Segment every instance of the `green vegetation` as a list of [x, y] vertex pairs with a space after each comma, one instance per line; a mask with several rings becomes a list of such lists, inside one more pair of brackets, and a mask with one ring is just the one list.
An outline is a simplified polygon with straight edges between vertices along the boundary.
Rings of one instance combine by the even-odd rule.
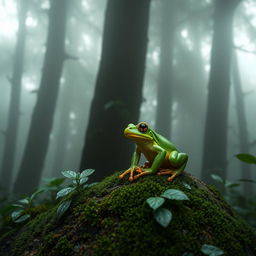
[[[39, 194], [43, 192], [43, 190], [39, 190], [35, 192], [32, 195], [19, 200], [18, 201], [17, 203], [13, 204], [13, 205], [16, 209], [16, 210], [12, 212], [11, 216], [13, 221], [16, 223], [24, 222], [25, 221], [31, 217], [30, 213], [32, 209], [33, 207], [34, 209], [33, 201], [34, 203], [34, 198]], [[18, 211], [17, 209], [18, 207]]]
[[[256, 255], [256, 234], [223, 199], [220, 193], [211, 186], [207, 186], [202, 182], [187, 174], [180, 175], [171, 183], [166, 181], [166, 177], [154, 175], [142, 178], [136, 182], [130, 183], [127, 179], [119, 180], [120, 171], [93, 186], [82, 190], [78, 193], [72, 193], [62, 197], [64, 201], [72, 199], [72, 206], [65, 215], [57, 222], [56, 217], [57, 206], [52, 206], [46, 211], [31, 217], [28, 221], [16, 224], [6, 232], [0, 232], [0, 255], [6, 256], [35, 255], [41, 256], [46, 255], [92, 255], [96, 256], [129, 255], [165, 255], [180, 256], [184, 254], [201, 256], [206, 254], [201, 251], [203, 244], [212, 245], [224, 251], [227, 256], [236, 255], [247, 256], [249, 251], [252, 255]], [[148, 207], [147, 198], [158, 196], [169, 190], [178, 190], [185, 193], [190, 200], [165, 200], [166, 208], [171, 210], [173, 217], [171, 224], [165, 228], [156, 223], [152, 216], [152, 210]]]
[[166, 227], [167, 227], [172, 219], [172, 212], [169, 210], [165, 208], [161, 207], [164, 203], [165, 202], [165, 198], [171, 200], [189, 200], [185, 193], [180, 190], [174, 189], [169, 189], [163, 192], [160, 197], [151, 197], [146, 200], [146, 201], [150, 207], [154, 210], [154, 214], [153, 214], [155, 219], [161, 226]]
[[[60, 190], [57, 194], [56, 199], [63, 197], [69, 194], [74, 191], [78, 193], [82, 191], [84, 189], [89, 187], [93, 185], [96, 183], [88, 184], [85, 183], [88, 181], [88, 176], [89, 176], [96, 170], [92, 169], [87, 169], [81, 172], [67, 171], [63, 171], [62, 174], [66, 177], [72, 180], [72, 184], [67, 187]], [[69, 208], [72, 202], [72, 198], [71, 200], [66, 200], [61, 203], [57, 209], [57, 218], [60, 219], [63, 215]]]

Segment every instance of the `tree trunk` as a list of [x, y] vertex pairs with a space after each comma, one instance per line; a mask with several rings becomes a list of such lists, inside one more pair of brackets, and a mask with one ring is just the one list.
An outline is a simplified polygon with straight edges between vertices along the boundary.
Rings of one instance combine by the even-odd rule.
[[170, 137], [171, 130], [172, 100], [171, 89], [172, 91], [173, 59], [173, 55], [175, 28], [175, 12], [177, 12], [177, 1], [161, 0], [162, 10], [161, 35], [161, 47], [158, 84], [157, 97], [156, 122], [156, 130], [161, 134], [167, 137]]
[[214, 173], [226, 179], [227, 158], [227, 137], [228, 115], [230, 84], [230, 77], [231, 59], [233, 43], [232, 29], [234, 12], [236, 7], [239, 2], [238, 0], [215, 0], [215, 6], [213, 36], [211, 55], [211, 67], [209, 80], [208, 93], [207, 109], [205, 129], [203, 154], [202, 175], [203, 180], [207, 182], [213, 182], [209, 174]]
[[129, 167], [132, 145], [123, 135], [123, 129], [131, 122], [137, 123], [139, 116], [142, 99], [142, 91], [147, 45], [147, 34], [149, 15], [150, 0], [131, 1], [123, 0], [109, 0], [107, 6], [105, 20], [101, 61], [98, 73], [94, 97], [92, 101], [88, 126], [82, 155], [81, 166], [81, 170], [88, 167], [96, 169], [93, 179], [98, 180], [114, 171]]
[[36, 104], [32, 116], [28, 137], [23, 157], [18, 175], [14, 187], [14, 191], [18, 193], [31, 193], [39, 184], [49, 142], [49, 137], [53, 124], [53, 120], [55, 108], [59, 87], [59, 83], [62, 71], [63, 63], [65, 58], [64, 43], [65, 39], [66, 21], [68, 0], [52, 0], [49, 15], [49, 26], [45, 57], [44, 62], [40, 87]]
[[[248, 137], [247, 121], [246, 118], [245, 105], [240, 76], [238, 64], [237, 56], [235, 51], [233, 51], [233, 70], [232, 70], [234, 90], [235, 94], [236, 101], [236, 105], [238, 124], [238, 131], [240, 143], [240, 152], [238, 153], [248, 153], [250, 150], [249, 142]], [[252, 177], [251, 170], [251, 166], [242, 162], [241, 163], [241, 169], [242, 175], [241, 175], [243, 179], [251, 179]], [[253, 194], [253, 184], [251, 183], [245, 183], [243, 187], [245, 195], [249, 195]]]
[[1, 169], [1, 187], [5, 189], [7, 193], [10, 188], [12, 180], [16, 148], [16, 144], [18, 131], [20, 111], [20, 107], [21, 85], [22, 77], [24, 61], [24, 56], [26, 36], [26, 16], [28, 8], [29, 0], [22, 0], [18, 1], [19, 7], [19, 13], [18, 18], [19, 22], [19, 26], [16, 45], [13, 63], [14, 61], [12, 78], [10, 80], [11, 86], [11, 90], [9, 112], [8, 116], [7, 127], [5, 135], [5, 142], [3, 154], [3, 159]]

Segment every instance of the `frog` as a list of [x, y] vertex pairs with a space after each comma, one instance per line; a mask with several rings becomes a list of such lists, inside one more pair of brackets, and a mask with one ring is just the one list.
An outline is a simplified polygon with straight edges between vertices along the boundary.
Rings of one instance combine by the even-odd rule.
[[[163, 175], [171, 175], [166, 179], [170, 182], [184, 171], [188, 160], [188, 155], [185, 153], [179, 151], [173, 143], [163, 136], [159, 134], [149, 127], [149, 125], [145, 122], [140, 122], [136, 125], [130, 123], [124, 130], [124, 136], [134, 141], [136, 145], [135, 150], [133, 154], [131, 160], [131, 166], [118, 177], [122, 180], [129, 173], [129, 182], [135, 181], [139, 178], [143, 176], [152, 174]], [[144, 166], [140, 167], [138, 166], [140, 159], [142, 153], [147, 160]]]

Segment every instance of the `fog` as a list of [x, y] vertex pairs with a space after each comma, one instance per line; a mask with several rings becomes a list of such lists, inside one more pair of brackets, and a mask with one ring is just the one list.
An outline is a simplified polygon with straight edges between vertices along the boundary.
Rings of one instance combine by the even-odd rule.
[[[82, 167], [96, 168], [98, 180], [116, 171], [128, 169], [134, 143], [123, 136], [123, 130], [130, 123], [147, 122], [151, 129], [169, 138], [179, 150], [190, 155], [186, 171], [200, 178], [204, 168], [209, 167], [211, 173], [216, 173], [215, 167], [202, 161], [212, 155], [218, 163], [219, 158], [215, 148], [205, 148], [206, 121], [208, 101], [210, 73], [212, 69], [211, 55], [223, 57], [224, 63], [228, 57], [222, 55], [220, 47], [212, 51], [214, 31], [214, 15], [219, 15], [215, 9], [216, 1], [204, 0], [198, 1], [167, 1], [170, 7], [167, 11], [170, 24], [165, 26], [168, 30], [164, 31], [162, 0], [151, 0], [148, 21], [144, 28], [147, 33], [145, 58], [135, 55], [128, 59], [124, 53], [122, 57], [127, 69], [127, 73], [111, 66], [111, 60], [118, 61], [114, 53], [122, 50], [133, 53], [129, 46], [137, 48], [139, 52], [144, 52], [136, 38], [128, 38], [136, 21], [139, 27], [144, 22], [135, 16], [138, 8], [135, 0], [129, 7], [129, 13], [133, 7], [135, 22], [129, 21], [131, 27], [124, 21], [120, 21], [124, 28], [122, 33], [120, 27], [106, 30], [107, 0], [74, 0], [67, 3], [65, 20], [66, 26], [64, 40], [65, 55], [58, 84], [55, 106], [49, 112], [53, 113], [52, 125], [49, 125], [49, 142], [45, 147], [45, 157], [40, 158], [42, 170], [24, 164], [23, 168], [31, 169], [32, 176], [38, 172], [39, 186], [46, 177], [60, 177], [63, 170], [81, 171]], [[243, 115], [246, 121], [248, 142], [247, 152], [241, 152], [237, 103], [232, 72], [233, 57], [224, 73], [231, 79], [230, 86], [221, 73], [215, 75], [218, 79], [229, 87], [227, 107], [227, 122], [222, 129], [226, 129], [227, 143], [219, 143], [226, 153], [221, 153], [227, 161], [224, 167], [220, 162], [217, 174], [222, 176], [222, 169], [228, 169], [223, 177], [232, 181], [242, 178], [256, 179], [255, 165], [251, 166], [251, 176], [247, 173], [241, 173], [241, 162], [234, 156], [239, 153], [250, 153], [255, 155], [256, 143], [256, 120], [255, 116], [256, 102], [255, 82], [256, 78], [255, 68], [256, 64], [256, 3], [252, 0], [238, 1], [236, 7], [225, 6], [230, 10], [234, 8], [233, 32], [232, 45], [226, 46], [232, 54], [237, 56], [239, 71], [244, 103]], [[34, 111], [42, 82], [47, 49], [47, 38], [49, 31], [49, 16], [50, 2], [41, 0], [29, 1], [25, 15], [26, 34], [20, 93], [19, 97], [17, 134], [11, 154], [13, 166], [10, 170], [1, 170], [1, 186], [4, 191], [27, 192], [23, 189], [15, 190], [15, 181], [22, 168]], [[5, 157], [6, 141], [13, 83], [15, 61], [15, 48], [18, 40], [19, 22], [18, 16], [24, 1], [2, 0], [0, 4], [0, 47], [1, 51], [0, 70], [0, 83], [1, 87], [0, 100], [0, 161], [2, 168]], [[48, 119], [43, 111], [38, 118], [37, 138], [46, 135], [38, 127], [44, 127]], [[141, 68], [141, 72], [134, 84], [127, 85], [126, 80], [132, 76], [132, 66], [129, 62], [134, 59], [134, 70]], [[99, 100], [104, 96], [101, 90], [104, 86], [112, 85], [115, 80], [117, 90], [105, 89], [105, 94], [115, 95], [107, 101]], [[127, 110], [133, 113], [130, 107], [134, 107], [136, 113], [124, 118], [124, 111], [121, 119], [115, 117], [115, 111]], [[39, 151], [31, 149], [26, 158], [35, 159], [40, 151], [40, 140], [30, 139], [36, 143]], [[223, 139], [214, 133], [223, 123], [216, 122], [209, 136], [216, 141]], [[106, 110], [113, 108], [113, 113], [106, 117], [99, 111], [92, 111], [101, 105]], [[171, 37], [167, 52], [163, 53], [163, 39], [169, 32]], [[45, 98], [43, 109], [49, 108], [53, 93], [49, 91]], [[215, 94], [216, 116], [221, 115], [222, 109]], [[163, 94], [158, 97], [159, 81], [164, 81]], [[123, 36], [127, 30], [126, 44], [121, 47], [121, 40], [115, 39]], [[5, 184], [5, 172], [12, 173], [10, 184]], [[116, 96], [119, 89], [125, 94], [127, 102]], [[166, 70], [168, 81], [160, 76], [163, 66]], [[133, 86], [143, 93], [135, 99]], [[85, 147], [87, 137], [93, 138], [94, 132], [99, 134]], [[84, 165], [82, 159], [88, 149], [94, 157], [88, 155]], [[159, 101], [168, 105], [158, 112]], [[164, 57], [169, 58], [169, 67], [161, 61]], [[108, 64], [104, 64], [106, 74], [103, 74], [103, 58], [108, 59]], [[122, 19], [127, 13], [121, 9], [122, 13], [115, 20]], [[57, 71], [48, 75], [45, 79], [51, 79]], [[115, 38], [111, 51], [111, 37]], [[157, 121], [162, 114], [164, 121]], [[52, 54], [52, 62], [58, 57]], [[98, 130], [104, 130], [102, 136]], [[169, 125], [171, 130], [164, 130]], [[28, 182], [34, 177], [27, 177]], [[93, 98], [96, 102], [92, 108]], [[97, 84], [101, 83], [96, 91]]]

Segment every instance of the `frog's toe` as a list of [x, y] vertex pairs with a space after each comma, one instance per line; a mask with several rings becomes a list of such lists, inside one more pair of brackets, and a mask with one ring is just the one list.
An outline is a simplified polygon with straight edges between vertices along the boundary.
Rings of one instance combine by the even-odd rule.
[[167, 169], [162, 169], [156, 174], [160, 176], [170, 174], [172, 175], [174, 172], [173, 170]]
[[152, 171], [145, 171], [141, 170], [141, 173], [138, 174], [134, 176], [134, 180], [136, 180], [140, 177], [147, 175], [152, 174]]
[[129, 169], [127, 170], [120, 175], [119, 176], [120, 179], [123, 179], [127, 174], [131, 172], [131, 169]]
[[172, 182], [174, 179], [178, 174], [177, 172], [174, 172], [171, 177], [168, 178], [167, 181]]

